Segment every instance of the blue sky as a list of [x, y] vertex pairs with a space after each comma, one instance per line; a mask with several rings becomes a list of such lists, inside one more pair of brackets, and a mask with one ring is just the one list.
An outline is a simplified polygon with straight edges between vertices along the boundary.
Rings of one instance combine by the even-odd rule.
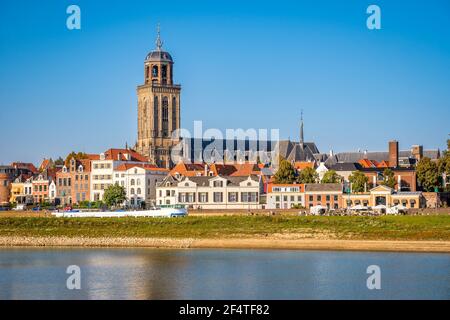
[[[232, 1], [228, 0], [204, 1], [127, 1], [75, 0], [21, 1], [3, 0], [0, 15], [0, 113], [0, 164], [15, 161], [30, 161], [38, 163], [43, 157], [65, 156], [69, 151], [100, 152], [110, 147], [121, 147], [136, 140], [137, 123], [136, 86], [143, 82], [143, 62], [146, 54], [154, 48], [156, 24], [160, 22], [164, 48], [174, 56], [175, 82], [182, 84], [182, 127], [192, 130], [194, 120], [203, 120], [203, 128], [279, 128], [282, 138], [298, 139], [300, 109], [304, 109], [306, 141], [315, 141], [321, 151], [382, 150], [387, 150], [387, 140], [399, 139], [401, 149], [407, 149], [413, 144], [423, 144], [426, 149], [444, 147], [450, 128], [450, 4], [447, 0], [407, 1], [352, 0], [344, 1]], [[69, 31], [66, 27], [66, 7], [75, 3], [81, 7], [82, 30]], [[382, 30], [368, 30], [366, 26], [366, 9], [372, 3], [381, 7]]]

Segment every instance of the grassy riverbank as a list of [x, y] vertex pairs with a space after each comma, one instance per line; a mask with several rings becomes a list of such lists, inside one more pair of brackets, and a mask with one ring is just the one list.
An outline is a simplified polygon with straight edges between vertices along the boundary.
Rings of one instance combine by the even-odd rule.
[[0, 237], [48, 237], [119, 238], [127, 237], [133, 238], [208, 239], [228, 239], [265, 238], [282, 239], [359, 240], [367, 240], [450, 241], [450, 215], [437, 215], [433, 216], [393, 216], [371, 217], [308, 217], [292, 216], [218, 216], [206, 217], [166, 218], [64, 218], [42, 217], [0, 217]]

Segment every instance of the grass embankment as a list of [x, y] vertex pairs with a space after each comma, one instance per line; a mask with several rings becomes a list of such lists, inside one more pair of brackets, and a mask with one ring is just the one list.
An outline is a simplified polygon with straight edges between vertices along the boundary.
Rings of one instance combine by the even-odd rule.
[[73, 218], [33, 217], [0, 218], [0, 237], [86, 237], [90, 238], [107, 237], [188, 238], [210, 239], [251, 238], [276, 237], [280, 239], [286, 238], [345, 239], [378, 240], [450, 240], [450, 215], [436, 215], [434, 216], [393, 216], [371, 217], [332, 217], [268, 216], [230, 216], [167, 218]]

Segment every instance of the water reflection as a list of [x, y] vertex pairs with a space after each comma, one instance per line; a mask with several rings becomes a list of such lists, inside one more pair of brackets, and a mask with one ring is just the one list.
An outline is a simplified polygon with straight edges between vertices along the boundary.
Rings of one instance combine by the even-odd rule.
[[[420, 299], [450, 299], [450, 255], [439, 254], [383, 253], [305, 251], [247, 250], [178, 250], [136, 249], [0, 249], [0, 299], [7, 299]], [[367, 290], [366, 285], [366, 267], [372, 264], [380, 265], [382, 272], [382, 290]], [[81, 290], [66, 290], [66, 268], [70, 265], [79, 265], [82, 273]]]

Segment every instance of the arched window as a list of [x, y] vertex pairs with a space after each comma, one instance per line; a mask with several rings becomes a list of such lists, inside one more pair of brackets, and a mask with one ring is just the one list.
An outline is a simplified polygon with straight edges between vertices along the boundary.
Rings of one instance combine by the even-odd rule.
[[140, 195], [141, 193], [141, 188], [137, 188], [137, 194]]
[[176, 130], [177, 128], [177, 117], [176, 119], [177, 113], [177, 101], [176, 97], [173, 97], [172, 100], [172, 130]]
[[139, 185], [140, 185], [140, 179], [136, 179], [136, 184]]
[[158, 117], [159, 101], [157, 96], [155, 96], [154, 99], [154, 110], [153, 114], [154, 120], [154, 136], [157, 136], [158, 130]]
[[153, 65], [152, 68], [152, 77], [158, 77], [158, 67], [157, 65]]
[[130, 190], [131, 195], [134, 195], [135, 194], [135, 190], [136, 189], [132, 188]]
[[168, 136], [168, 126], [169, 114], [168, 105], [169, 107], [168, 99], [167, 97], [163, 97], [162, 104], [162, 125], [163, 135], [164, 137]]
[[135, 185], [135, 180], [133, 179], [131, 179], [130, 183], [131, 185]]

